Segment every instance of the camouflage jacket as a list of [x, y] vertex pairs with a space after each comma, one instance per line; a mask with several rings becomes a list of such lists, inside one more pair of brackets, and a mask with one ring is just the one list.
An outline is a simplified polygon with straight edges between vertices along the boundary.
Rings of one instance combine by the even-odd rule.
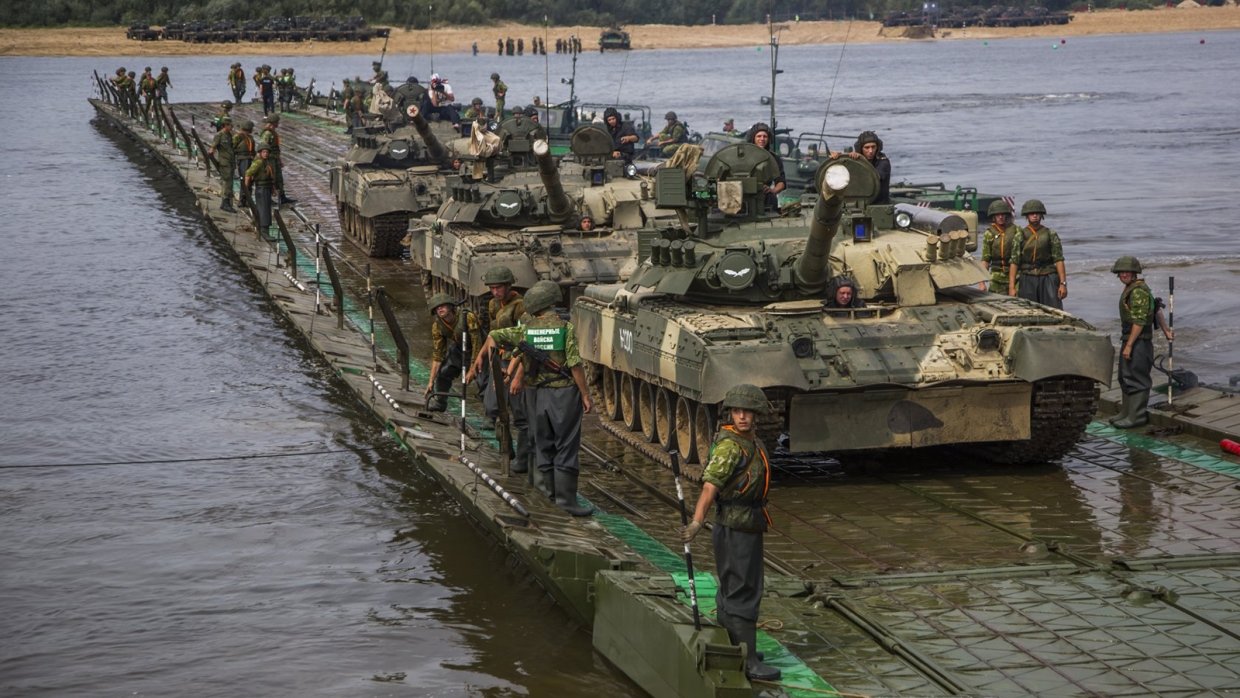
[[992, 223], [984, 232], [981, 259], [988, 264], [992, 273], [1002, 273], [1006, 278], [1010, 256], [1011, 245], [1017, 234], [1017, 228], [1013, 223], [1001, 229]]
[[246, 171], [244, 176], [252, 181], [255, 185], [274, 186], [277, 178], [275, 166], [266, 159], [259, 157], [254, 160]]
[[[481, 348], [481, 326], [477, 315], [467, 310], [461, 309], [457, 314], [456, 322], [450, 327], [441, 319], [436, 317], [432, 326], [432, 361], [463, 367], [473, 362]], [[467, 348], [460, 347], [460, 338], [463, 330], [466, 336]], [[468, 360], [465, 359], [465, 349], [468, 349]]]
[[[502, 346], [515, 346], [524, 341], [537, 348], [547, 350], [550, 359], [566, 369], [582, 364], [573, 324], [563, 320], [553, 311], [546, 311], [534, 317], [524, 315], [524, 324], [511, 327], [492, 330], [490, 336]], [[573, 385], [574, 381], [553, 371], [544, 370], [543, 366], [536, 364], [528, 355], [523, 358], [526, 386], [534, 388], [558, 388]]]
[[1136, 279], [1127, 285], [1121, 295], [1119, 303], [1119, 313], [1122, 325], [1125, 331], [1125, 337], [1121, 340], [1126, 341], [1128, 332], [1132, 325], [1143, 325], [1142, 336], [1151, 336], [1154, 322], [1155, 309], [1153, 295], [1144, 280]]
[[214, 156], [217, 162], [231, 166], [234, 161], [234, 148], [233, 133], [225, 131], [219, 131], [215, 135], [211, 148], [214, 152]]
[[1034, 227], [1030, 225], [1019, 229], [1010, 244], [1010, 263], [1016, 265], [1021, 272], [1043, 271], [1053, 269], [1054, 263], [1065, 261], [1059, 236], [1053, 229], [1044, 226]]
[[770, 480], [770, 464], [765, 448], [760, 439], [743, 437], [731, 424], [721, 427], [712, 445], [708, 462], [703, 473], [703, 481], [714, 485], [720, 490], [716, 496], [717, 512], [716, 519], [719, 524], [743, 531], [764, 532], [770, 521], [765, 509]]

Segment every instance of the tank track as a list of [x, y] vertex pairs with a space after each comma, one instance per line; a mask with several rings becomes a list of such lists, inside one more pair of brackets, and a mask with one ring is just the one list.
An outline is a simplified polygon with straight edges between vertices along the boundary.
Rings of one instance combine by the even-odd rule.
[[366, 252], [368, 256], [379, 258], [397, 258], [403, 255], [404, 247], [401, 242], [407, 234], [410, 216], [408, 212], [398, 211], [369, 218], [362, 216], [353, 206], [346, 204], [339, 204], [340, 222], [346, 238]]
[[1031, 419], [1031, 438], [1027, 440], [1000, 442], [967, 447], [964, 450], [984, 457], [993, 462], [1009, 464], [1039, 464], [1059, 460], [1073, 450], [1096, 412], [1099, 395], [1098, 386], [1090, 379], [1078, 377], [1054, 377], [1034, 382]]

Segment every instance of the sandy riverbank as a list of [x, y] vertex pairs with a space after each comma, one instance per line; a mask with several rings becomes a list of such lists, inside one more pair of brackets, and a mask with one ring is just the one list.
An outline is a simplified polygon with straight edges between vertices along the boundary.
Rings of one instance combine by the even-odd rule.
[[[307, 55], [351, 55], [377, 52], [382, 43], [296, 43], [190, 44], [178, 41], [141, 42], [126, 40], [124, 27], [100, 29], [0, 29], [0, 56]], [[1061, 26], [953, 29], [940, 31], [938, 38], [948, 40], [1029, 37], [1067, 37], [1092, 35], [1227, 30], [1240, 29], [1240, 6], [1223, 7], [1168, 8], [1140, 11], [1109, 10], [1076, 15], [1070, 24]], [[695, 26], [637, 25], [629, 27], [634, 49], [737, 47], [767, 43], [767, 29], [764, 24]], [[446, 27], [420, 31], [393, 30], [388, 53], [467, 52], [476, 41], [482, 54], [492, 53], [497, 37], [533, 37], [542, 28], [509, 24], [483, 27]], [[879, 22], [815, 21], [786, 24], [780, 40], [785, 45], [906, 41], [900, 28], [884, 30]], [[596, 45], [599, 27], [551, 27], [547, 43], [552, 46], [555, 38], [578, 34], [589, 51]]]

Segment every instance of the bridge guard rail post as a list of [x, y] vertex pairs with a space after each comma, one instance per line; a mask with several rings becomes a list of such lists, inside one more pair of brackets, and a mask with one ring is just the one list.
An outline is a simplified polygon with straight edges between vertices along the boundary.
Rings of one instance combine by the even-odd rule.
[[409, 367], [409, 346], [403, 334], [384, 288], [380, 286], [375, 288], [374, 296], [387, 325], [397, 349], [401, 375], [401, 389], [405, 391], [409, 389], [410, 372]]
[[287, 262], [291, 275], [295, 280], [297, 277], [297, 250], [290, 233], [278, 209], [272, 209], [273, 217], [276, 222], [278, 229], [287, 249]]
[[343, 329], [345, 316], [343, 288], [330, 251], [331, 247], [325, 244], [322, 251], [324, 264], [327, 270], [330, 282], [333, 292], [337, 321], [337, 329]]

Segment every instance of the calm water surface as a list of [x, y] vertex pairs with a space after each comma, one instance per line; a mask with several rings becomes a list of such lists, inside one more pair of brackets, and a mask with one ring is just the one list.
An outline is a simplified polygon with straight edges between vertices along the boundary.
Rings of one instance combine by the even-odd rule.
[[[0, 467], [0, 690], [9, 695], [629, 695], [637, 690], [589, 650], [588, 638], [516, 574], [431, 481], [407, 465], [400, 452], [269, 310], [260, 292], [210, 240], [186, 193], [141, 152], [90, 123], [90, 72], [167, 65], [172, 69], [175, 102], [223, 98], [228, 58], [0, 59], [0, 119], [16, 126], [0, 148], [0, 218], [4, 223], [0, 340]], [[1118, 286], [1107, 269], [1119, 254], [1138, 254], [1160, 294], [1176, 275], [1177, 362], [1216, 382], [1240, 370], [1240, 267], [1232, 229], [1238, 213], [1233, 190], [1240, 177], [1236, 74], [1240, 74], [1240, 33], [1146, 36], [848, 46], [833, 86], [841, 46], [787, 47], [781, 53], [780, 121], [797, 131], [820, 131], [830, 94], [829, 133], [881, 132], [899, 179], [960, 183], [1045, 202], [1065, 244], [1072, 287], [1066, 307], [1112, 332]], [[755, 37], [754, 48], [582, 55], [577, 68], [578, 95], [586, 100], [649, 104], [657, 114], [673, 108], [697, 130], [767, 118], [764, 37]], [[490, 71], [502, 71], [514, 105], [536, 94], [567, 98], [568, 58], [499, 57], [435, 56], [433, 69], [448, 76], [462, 101], [488, 93]], [[323, 85], [368, 70], [372, 55], [340, 58], [243, 58], [244, 64], [291, 65]], [[393, 76], [430, 76], [430, 57], [388, 56]]]

